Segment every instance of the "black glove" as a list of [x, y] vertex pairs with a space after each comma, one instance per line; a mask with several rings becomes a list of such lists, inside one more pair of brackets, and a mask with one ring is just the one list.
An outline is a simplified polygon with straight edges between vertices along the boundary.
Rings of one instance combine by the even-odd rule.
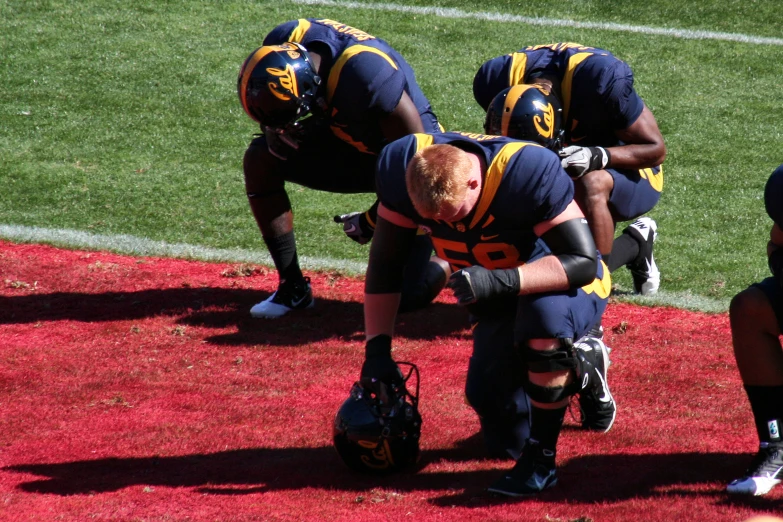
[[512, 295], [518, 295], [520, 290], [520, 276], [517, 268], [489, 270], [479, 266], [473, 266], [457, 271], [451, 275], [446, 286], [452, 288], [460, 306], [474, 303], [494, 297]]
[[391, 337], [387, 335], [379, 335], [367, 341], [365, 349], [365, 360], [362, 367], [360, 381], [364, 387], [373, 387], [377, 384], [384, 384], [387, 386], [392, 387], [403, 383], [403, 376], [398, 366], [391, 357]]
[[609, 153], [602, 147], [590, 147], [568, 146], [557, 153], [561, 158], [561, 165], [568, 175], [573, 179], [577, 179], [589, 172], [596, 170], [602, 169], [608, 165], [610, 157]]
[[368, 243], [372, 239], [375, 229], [368, 219], [367, 212], [355, 212], [338, 216], [334, 216], [334, 222], [343, 224], [343, 230], [347, 236], [361, 245]]
[[290, 154], [299, 148], [299, 143], [296, 138], [282, 130], [264, 126], [262, 128], [267, 144], [269, 152], [274, 156], [282, 160], [287, 160]]

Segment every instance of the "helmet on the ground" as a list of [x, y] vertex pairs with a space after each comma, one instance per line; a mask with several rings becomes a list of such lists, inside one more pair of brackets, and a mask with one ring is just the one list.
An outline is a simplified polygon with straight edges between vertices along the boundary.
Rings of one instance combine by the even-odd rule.
[[311, 111], [321, 79], [316, 73], [307, 50], [299, 43], [287, 42], [280, 45], [271, 45], [263, 46], [253, 51], [243, 63], [240, 69], [237, 82], [237, 91], [243, 108], [248, 115], [263, 126], [274, 128], [283, 128], [304, 117]]
[[532, 84], [520, 84], [505, 89], [496, 95], [488, 107], [485, 122], [485, 130], [487, 134], [501, 135], [522, 140], [534, 141], [554, 151], [558, 150], [563, 146], [562, 108], [558, 99], [543, 86]]
[[[364, 385], [358, 382], [353, 385], [349, 397], [343, 402], [334, 420], [333, 442], [338, 453], [344, 462], [353, 470], [377, 474], [385, 474], [410, 468], [418, 462], [419, 454], [419, 441], [421, 429], [421, 417], [418, 411], [418, 390], [415, 396], [410, 394], [403, 383], [399, 386], [389, 390], [384, 384], [376, 383]], [[418, 389], [418, 370], [412, 365], [412, 369], [408, 376], [415, 370]]]

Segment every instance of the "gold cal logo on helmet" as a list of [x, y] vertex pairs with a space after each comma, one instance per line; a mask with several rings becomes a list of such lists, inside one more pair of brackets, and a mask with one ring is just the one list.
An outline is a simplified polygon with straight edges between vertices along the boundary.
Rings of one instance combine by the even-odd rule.
[[266, 71], [271, 75], [278, 78], [279, 83], [270, 82], [268, 85], [270, 92], [276, 97], [284, 101], [289, 101], [292, 97], [298, 98], [298, 88], [294, 71], [292, 65], [288, 64], [284, 70], [276, 68], [267, 68]]
[[[533, 119], [534, 126], [541, 136], [548, 138], [552, 138], [554, 134], [554, 110], [552, 104], [544, 104], [538, 101], [534, 101], [533, 105], [543, 113], [543, 118], [539, 115], [535, 115]], [[543, 127], [541, 124], [543, 119]]]
[[361, 447], [372, 450], [371, 453], [375, 463], [366, 455], [361, 455], [360, 458], [366, 467], [380, 470], [388, 468], [394, 464], [390, 448], [387, 441], [383, 440], [382, 444], [369, 441], [358, 441], [358, 443]]

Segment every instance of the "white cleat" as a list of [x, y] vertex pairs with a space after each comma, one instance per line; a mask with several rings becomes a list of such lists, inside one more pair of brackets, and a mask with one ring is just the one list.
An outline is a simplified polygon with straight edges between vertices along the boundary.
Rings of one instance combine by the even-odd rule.
[[314, 307], [315, 302], [313, 297], [309, 278], [305, 278], [300, 282], [289, 283], [286, 281], [280, 284], [277, 291], [267, 299], [253, 306], [250, 311], [251, 316], [255, 318], [261, 318], [274, 319], [279, 318], [294, 310], [300, 310]]

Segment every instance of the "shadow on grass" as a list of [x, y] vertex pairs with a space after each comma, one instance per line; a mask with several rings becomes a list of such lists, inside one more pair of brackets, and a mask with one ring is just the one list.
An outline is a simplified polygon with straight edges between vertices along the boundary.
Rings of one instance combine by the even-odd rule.
[[[497, 469], [471, 469], [470, 462], [480, 464], [478, 442], [472, 437], [456, 448], [424, 451], [419, 472], [400, 473], [388, 476], [367, 476], [347, 470], [332, 447], [278, 449], [266, 448], [235, 450], [215, 453], [172, 457], [116, 458], [45, 464], [23, 464], [6, 467], [2, 470], [38, 475], [46, 478], [22, 483], [16, 488], [31, 493], [61, 495], [87, 495], [115, 491], [133, 486], [190, 487], [203, 494], [236, 495], [315, 488], [362, 493], [378, 488], [403, 492], [426, 491], [442, 491], [443, 495], [430, 500], [434, 505], [478, 507], [518, 501], [488, 495], [484, 489], [512, 464], [497, 461]], [[612, 502], [634, 499], [701, 496], [714, 497], [716, 502], [772, 510], [783, 508], [783, 498], [729, 499], [723, 490], [725, 483], [742, 472], [750, 457], [746, 455], [723, 453], [681, 453], [677, 454], [652, 454], [596, 455], [573, 458], [560, 466], [558, 485], [538, 496], [537, 501], [547, 503], [571, 502], [576, 503]], [[466, 470], [443, 472], [426, 470], [429, 464], [461, 463]]]

